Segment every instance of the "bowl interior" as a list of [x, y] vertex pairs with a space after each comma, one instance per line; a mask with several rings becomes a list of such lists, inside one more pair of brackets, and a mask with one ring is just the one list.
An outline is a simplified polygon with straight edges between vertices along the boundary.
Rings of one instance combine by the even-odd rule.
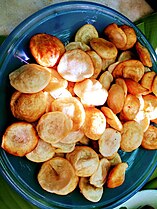
[[[111, 9], [98, 4], [86, 2], [67, 2], [50, 6], [32, 15], [23, 22], [13, 31], [2, 45], [0, 52], [1, 61], [0, 62], [0, 96], [1, 100], [0, 105], [1, 112], [0, 117], [0, 137], [2, 138], [5, 128], [14, 121], [10, 111], [9, 104], [10, 97], [13, 91], [9, 83], [8, 74], [25, 63], [21, 61], [18, 57], [22, 58], [30, 63], [34, 62], [28, 47], [30, 38], [37, 33], [46, 33], [54, 35], [61, 39], [65, 44], [73, 40], [76, 31], [83, 25], [87, 23], [93, 24], [101, 35], [105, 26], [114, 22], [120, 25], [125, 24], [132, 26], [136, 31], [139, 41], [148, 48], [151, 54], [153, 63], [153, 70], [157, 71], [155, 52], [144, 36], [132, 22], [122, 15]], [[143, 185], [151, 175], [157, 164], [157, 151], [147, 151], [141, 148], [140, 148], [130, 153], [119, 151], [122, 158], [122, 161], [127, 162], [129, 166], [127, 170], [125, 183], [120, 187], [113, 189], [104, 188], [104, 193], [100, 202], [96, 203], [89, 202], [80, 193], [78, 188], [70, 194], [65, 196], [61, 196], [49, 193], [41, 189], [37, 181], [37, 175], [40, 165], [27, 160], [25, 157], [21, 158], [10, 155], [1, 149], [1, 157], [0, 161], [1, 165], [1, 172], [15, 189], [28, 200], [35, 204], [39, 207], [46, 208], [64, 207], [69, 208], [88, 208], [99, 207], [112, 208], [119, 205], [137, 192]]]

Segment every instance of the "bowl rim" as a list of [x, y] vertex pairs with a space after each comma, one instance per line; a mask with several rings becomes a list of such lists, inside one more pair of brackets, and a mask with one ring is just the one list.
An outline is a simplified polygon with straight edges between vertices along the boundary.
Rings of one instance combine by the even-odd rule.
[[[64, 11], [70, 9], [70, 7], [75, 5], [75, 8], [72, 8], [72, 10], [79, 8], [79, 9], [83, 7], [83, 6], [90, 7], [95, 7], [100, 10], [105, 12], [112, 13], [124, 22], [128, 23], [132, 26], [133, 26], [139, 36], [143, 38], [145, 36], [128, 18], [121, 14], [117, 11], [111, 8], [101, 4], [93, 2], [83, 1], [72, 1], [68, 2], [63, 2], [51, 5], [39, 10], [28, 17], [24, 20], [13, 30], [2, 44], [0, 47], [0, 55], [1, 59], [0, 64], [0, 77], [3, 72], [3, 68], [4, 70], [6, 65], [5, 62], [5, 57], [9, 52], [13, 50], [14, 45], [16, 45], [17, 41], [29, 28], [33, 27], [34, 23], [39, 20], [47, 14], [52, 14], [52, 11], [56, 11], [53, 14], [54, 15]], [[7, 169], [5, 163], [1, 158], [0, 160], [0, 171], [3, 176], [12, 187], [22, 196], [27, 200], [35, 205], [39, 207], [46, 208], [50, 208], [50, 205], [46, 206], [41, 202], [35, 202], [38, 200], [32, 198], [29, 194], [24, 192], [19, 186], [17, 187], [14, 183], [13, 175], [11, 179], [11, 173], [9, 176], [5, 169]], [[142, 184], [138, 185], [134, 192], [123, 197], [121, 201], [119, 201], [118, 205], [120, 204], [124, 202], [129, 198], [133, 196], [136, 192], [140, 190], [142, 187], [147, 181], [155, 169], [156, 166], [157, 166], [157, 162], [155, 167], [153, 164], [154, 170], [152, 167], [152, 170], [142, 183]], [[157, 69], [157, 57], [153, 48], [146, 38], [145, 39], [144, 38], [145, 42], [150, 47], [151, 53], [155, 62], [154, 64], [155, 66], [156, 71]], [[112, 208], [116, 206], [117, 206], [116, 202], [111, 206], [112, 207], [108, 206], [105, 208]], [[154, 158], [157, 161], [157, 151], [156, 154]], [[56, 205], [52, 206], [57, 208], [57, 207], [61, 205], [55, 206]], [[1, 157], [3, 151], [1, 149]], [[84, 208], [87, 206], [82, 206], [80, 207]], [[62, 10], [63, 7], [63, 11]]]

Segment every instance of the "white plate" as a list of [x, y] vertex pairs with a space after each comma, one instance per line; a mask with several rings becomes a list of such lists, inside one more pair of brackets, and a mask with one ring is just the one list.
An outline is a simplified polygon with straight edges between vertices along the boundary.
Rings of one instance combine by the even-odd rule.
[[156, 209], [157, 209], [157, 190], [141, 190], [141, 191], [137, 193], [131, 198], [127, 201], [121, 205], [115, 208], [116, 209], [120, 209], [122, 207], [127, 207], [127, 209], [137, 209], [138, 207], [148, 205], [154, 207]]

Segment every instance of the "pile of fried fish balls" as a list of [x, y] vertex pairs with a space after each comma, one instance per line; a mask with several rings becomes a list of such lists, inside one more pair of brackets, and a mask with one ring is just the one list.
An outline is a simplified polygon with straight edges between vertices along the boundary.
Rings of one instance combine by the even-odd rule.
[[110, 188], [116, 188], [123, 184], [128, 166], [127, 162], [123, 162], [118, 152], [119, 149], [125, 152], [131, 152], [140, 147], [150, 150], [157, 149], [157, 129], [151, 122], [157, 123], [157, 77], [155, 72], [151, 70], [152, 66], [151, 56], [147, 48], [138, 41], [136, 33], [134, 29], [127, 25], [119, 25], [112, 23], [104, 27], [103, 34], [101, 37], [93, 24], [85, 24], [77, 30], [73, 41], [65, 44], [58, 38], [50, 34], [40, 33], [33, 35], [30, 39], [29, 46], [30, 52], [35, 59], [36, 63], [25, 64], [20, 67], [9, 74], [10, 83], [14, 91], [10, 99], [10, 108], [15, 121], [7, 127], [3, 135], [1, 147], [7, 152], [16, 156], [25, 157], [29, 160], [37, 163], [41, 163], [41, 167], [37, 177], [39, 183], [42, 188], [48, 192], [60, 195], [67, 195], [79, 187], [80, 191], [85, 198], [92, 202], [98, 202], [102, 197], [105, 187]]

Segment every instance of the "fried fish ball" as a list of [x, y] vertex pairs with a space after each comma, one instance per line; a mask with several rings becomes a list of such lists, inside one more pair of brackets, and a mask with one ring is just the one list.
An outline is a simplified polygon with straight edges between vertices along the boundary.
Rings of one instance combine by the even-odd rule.
[[125, 121], [130, 120], [134, 120], [136, 116], [139, 111], [140, 107], [140, 102], [138, 98], [134, 95], [130, 94], [128, 94], [125, 99], [124, 105], [122, 110], [120, 114], [122, 115], [123, 119], [127, 120]]
[[78, 183], [79, 179], [76, 175], [74, 170], [72, 166], [68, 160], [60, 157], [55, 157], [51, 159], [50, 160], [43, 163], [37, 177], [40, 185], [43, 189], [51, 193], [57, 194], [60, 195], [66, 195], [72, 192], [76, 187]]
[[127, 152], [131, 152], [136, 149], [141, 145], [143, 137], [143, 130], [139, 123], [135, 121], [128, 121], [123, 124], [123, 129], [121, 133], [121, 141], [120, 146], [123, 151]]
[[113, 59], [117, 57], [117, 55], [118, 51], [116, 47], [113, 43], [102, 38], [94, 38], [90, 41], [90, 45], [93, 50], [96, 51], [99, 56], [104, 59]]
[[106, 127], [106, 119], [103, 113], [98, 109], [94, 107], [86, 107], [85, 110], [85, 121], [82, 127], [82, 129], [85, 135], [89, 138], [93, 140], [98, 140], [103, 133]]
[[135, 44], [137, 40], [137, 37], [134, 29], [133, 28], [133, 27], [127, 25], [123, 25], [119, 27], [122, 29], [126, 36], [127, 40], [126, 45], [122, 48], [120, 49], [123, 50], [127, 50], [132, 48]]
[[59, 63], [57, 69], [60, 75], [65, 79], [69, 81], [76, 82], [82, 81], [83, 80], [92, 76], [94, 72], [94, 67], [92, 61], [90, 57], [87, 53], [80, 49], [73, 49], [75, 50], [66, 51], [61, 58]]
[[30, 94], [26, 94], [16, 91], [15, 91], [11, 97], [10, 105], [12, 113], [14, 117], [28, 122], [34, 122], [38, 120], [45, 112], [47, 107], [47, 96], [41, 91], [37, 93]]
[[6, 151], [11, 154], [16, 156], [20, 156], [20, 157], [24, 156], [28, 153], [32, 151], [36, 146], [39, 138], [32, 124], [25, 122], [14, 122], [14, 123], [7, 127], [4, 134], [3, 134], [1, 147]]
[[61, 90], [67, 88], [68, 84], [68, 81], [62, 78], [58, 72], [57, 71], [57, 70], [52, 68], [51, 71], [51, 79], [49, 83], [44, 89], [44, 91], [51, 92], [51, 93], [57, 91], [57, 90]]
[[105, 159], [107, 158], [102, 158], [99, 163], [99, 165], [97, 169], [92, 175], [89, 180], [90, 184], [96, 187], [102, 187], [105, 183], [107, 179], [108, 172], [110, 168], [110, 164], [109, 160]]
[[154, 150], [157, 149], [157, 127], [150, 125], [146, 131], [145, 132], [143, 137], [142, 144], [141, 144], [143, 148], [150, 150]]
[[99, 80], [103, 87], [104, 88], [107, 90], [109, 89], [112, 82], [113, 82], [113, 78], [112, 74], [108, 71], [104, 71], [106, 72], [102, 73], [99, 79]]
[[152, 84], [152, 91], [156, 97], [157, 95], [157, 76], [155, 76], [153, 81]]
[[73, 123], [71, 119], [66, 115], [62, 112], [56, 111], [54, 112], [49, 112], [42, 115], [38, 122], [37, 127], [37, 131], [40, 138], [49, 143], [56, 143], [69, 134], [73, 127]]
[[97, 153], [91, 148], [87, 146], [76, 146], [74, 150], [72, 152], [68, 153], [67, 153], [66, 157], [72, 165], [74, 167], [76, 175], [82, 177], [88, 177], [92, 175], [96, 170], [99, 164], [99, 158]]
[[128, 164], [124, 162], [122, 163], [120, 163], [114, 166], [109, 173], [109, 175], [107, 181], [107, 187], [110, 188], [115, 188], [122, 185], [123, 184], [125, 180], [125, 175], [127, 167], [128, 169]]
[[98, 142], [99, 144], [99, 151], [103, 156], [107, 158], [113, 156], [118, 150], [120, 148], [121, 136], [120, 132], [112, 128], [106, 128], [103, 134], [100, 138]]
[[87, 44], [89, 44], [90, 40], [92, 40], [94, 38], [98, 38], [98, 36], [99, 36], [97, 31], [95, 27], [93, 26], [95, 25], [90, 24], [86, 24], [84, 25], [80, 28], [79, 29], [76, 33], [75, 36], [75, 41], [77, 41]]
[[123, 107], [125, 98], [124, 91], [120, 85], [116, 84], [112, 84], [112, 85], [109, 90], [108, 93], [107, 104], [108, 106], [115, 114], [120, 113]]
[[[90, 106], [98, 106], [103, 105], [106, 101], [108, 94], [107, 90], [104, 88], [103, 88], [101, 83], [97, 80], [93, 78], [89, 79], [86, 79], [83, 81], [75, 84], [74, 89], [75, 94], [80, 98], [83, 105]], [[95, 99], [96, 98], [98, 99]]]
[[48, 67], [52, 67], [56, 65], [61, 57], [65, 51], [65, 48], [63, 44], [60, 39], [55, 36], [54, 36], [50, 34], [40, 33], [31, 37], [30, 41], [29, 46], [31, 53], [35, 59], [37, 63], [43, 66]]
[[91, 50], [89, 51], [87, 51], [87, 53], [90, 57], [93, 63], [94, 67], [94, 73], [91, 78], [97, 78], [99, 75], [101, 71], [102, 67], [102, 59], [101, 58], [95, 51]]
[[55, 154], [55, 150], [52, 146], [52, 145], [46, 142], [39, 138], [37, 146], [32, 151], [27, 154], [26, 153], [26, 158], [30, 160], [31, 161], [39, 163], [42, 162], [46, 161], [52, 158]]
[[157, 74], [153, 71], [149, 71], [149, 72], [144, 73], [143, 77], [141, 78], [140, 83], [142, 86], [150, 91], [152, 91], [153, 87], [152, 87], [154, 79], [156, 75]]
[[123, 127], [121, 122], [118, 117], [110, 108], [103, 106], [102, 108], [101, 106], [101, 111], [102, 111], [106, 118], [106, 122], [113, 128], [119, 131], [121, 131]]
[[86, 199], [92, 202], [97, 202], [102, 198], [103, 192], [103, 187], [96, 187], [92, 185], [89, 183], [89, 179], [85, 177], [81, 177], [79, 183], [79, 187], [81, 192]]
[[126, 35], [123, 30], [119, 27], [118, 26], [117, 24], [113, 23], [109, 24], [106, 28], [105, 26], [104, 33], [111, 42], [114, 43], [115, 46], [119, 49], [123, 49], [125, 46], [127, 42], [127, 39]]
[[82, 49], [84, 51], [89, 51], [90, 49], [90, 47], [86, 44], [82, 42], [74, 41], [76, 42], [71, 42], [66, 45], [65, 47], [66, 51], [72, 50], [75, 49]]
[[157, 118], [157, 97], [155, 95], [147, 94], [149, 95], [145, 95], [143, 96], [144, 102], [144, 111], [147, 117], [151, 120], [152, 120]]
[[144, 88], [141, 84], [131, 79], [127, 78], [124, 79], [124, 80], [127, 86], [128, 92], [133, 95], [144, 95], [150, 93], [148, 89]]
[[105, 71], [108, 67], [109, 69], [109, 66], [115, 63], [116, 59], [116, 57], [108, 59], [106, 58], [102, 58], [102, 71]]
[[52, 102], [51, 106], [51, 110], [54, 111], [60, 111], [67, 115], [73, 122], [73, 131], [75, 131], [79, 129], [83, 124], [85, 120], [85, 111], [83, 106], [79, 100], [74, 97], [69, 97], [65, 98], [59, 98]]
[[140, 42], [137, 41], [135, 46], [136, 48], [136, 50], [138, 54], [140, 59], [144, 66], [151, 67], [152, 67], [152, 62], [150, 54], [147, 48], [143, 46]]
[[47, 86], [50, 81], [51, 77], [51, 72], [49, 69], [36, 64], [26, 64], [15, 70], [9, 74], [9, 78], [11, 86], [15, 88], [17, 90], [23, 93], [36, 93], [42, 90]]

